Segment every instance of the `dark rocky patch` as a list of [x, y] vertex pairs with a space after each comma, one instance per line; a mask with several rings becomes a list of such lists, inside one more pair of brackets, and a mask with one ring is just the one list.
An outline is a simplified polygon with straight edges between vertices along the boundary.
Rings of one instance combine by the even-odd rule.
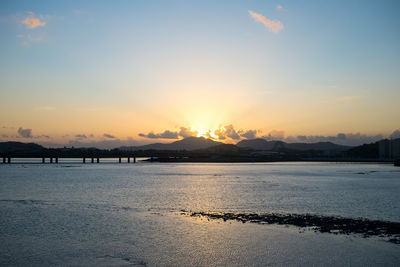
[[106, 254], [106, 255], [98, 257], [96, 258], [110, 258], [124, 261], [131, 264], [135, 266], [147, 266], [147, 263], [141, 260], [136, 260], [129, 257], [125, 257], [118, 255], [114, 255]]
[[248, 222], [262, 224], [268, 224], [291, 225], [304, 228], [309, 228], [317, 232], [339, 234], [357, 234], [361, 235], [365, 238], [373, 236], [377, 236], [387, 238], [387, 241], [397, 244], [400, 244], [400, 222], [394, 222], [374, 220], [369, 220], [361, 218], [347, 218], [331, 216], [326, 216], [307, 214], [282, 214], [272, 213], [266, 214], [244, 213], [227, 213], [205, 212], [189, 212], [182, 210], [182, 214], [194, 217], [206, 217], [212, 219], [221, 219], [225, 221], [234, 220], [244, 223]]

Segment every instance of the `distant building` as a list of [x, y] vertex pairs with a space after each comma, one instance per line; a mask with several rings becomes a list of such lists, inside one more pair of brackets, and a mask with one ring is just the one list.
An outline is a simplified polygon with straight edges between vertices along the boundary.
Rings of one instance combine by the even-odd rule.
[[400, 137], [399, 139], [389, 140], [387, 139], [379, 141], [379, 158], [382, 159], [400, 159]]
[[400, 159], [400, 138], [392, 140], [392, 158], [395, 159]]
[[390, 159], [391, 157], [391, 140], [386, 139], [384, 140], [379, 141], [379, 158], [382, 159]]

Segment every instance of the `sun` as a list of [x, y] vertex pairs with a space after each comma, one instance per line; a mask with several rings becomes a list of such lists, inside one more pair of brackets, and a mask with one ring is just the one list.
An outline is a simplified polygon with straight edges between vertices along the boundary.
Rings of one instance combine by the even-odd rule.
[[206, 137], [207, 130], [204, 128], [194, 128], [194, 131], [198, 132], [197, 133], [197, 137]]
[[193, 132], [197, 132], [197, 137], [202, 137], [210, 139], [213, 139], [217, 137], [214, 133], [214, 129], [201, 128], [195, 127], [191, 127], [191, 131]]

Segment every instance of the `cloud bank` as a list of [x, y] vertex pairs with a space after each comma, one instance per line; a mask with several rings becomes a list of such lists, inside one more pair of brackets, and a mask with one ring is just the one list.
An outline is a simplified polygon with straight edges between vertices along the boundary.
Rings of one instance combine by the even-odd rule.
[[400, 129], [398, 129], [394, 131], [389, 137], [389, 138], [394, 139], [400, 138]]
[[[235, 144], [241, 140], [261, 138], [269, 141], [278, 140], [290, 143], [305, 143], [330, 142], [343, 145], [354, 146], [376, 142], [385, 138], [394, 139], [400, 138], [400, 128], [396, 129], [390, 134], [379, 134], [371, 135], [359, 133], [338, 133], [335, 135], [292, 135], [286, 136], [284, 131], [280, 130], [272, 130], [268, 132], [264, 132], [260, 130], [252, 129], [237, 129], [231, 124], [223, 126], [221, 124], [218, 129], [210, 130], [203, 134], [204, 137], [219, 141]], [[130, 137], [122, 140], [113, 135], [105, 133], [96, 137], [92, 134], [81, 133], [72, 135], [63, 135], [62, 137], [68, 145], [87, 147], [111, 148], [115, 147], [135, 144], [138, 145], [148, 144], [150, 139], [154, 139], [175, 140], [192, 136], [197, 136], [198, 132], [193, 130], [189, 127], [179, 127], [179, 130], [168, 130], [158, 133], [152, 131], [147, 134], [140, 133], [139, 136], [146, 139], [134, 139]], [[17, 134], [11, 134], [10, 130], [15, 128], [2, 126], [4, 132], [0, 132], [0, 141], [9, 141], [21, 139], [30, 139], [41, 144], [47, 144], [53, 147], [61, 147], [66, 144], [62, 142], [56, 144], [48, 141], [54, 138], [44, 134], [38, 135], [33, 135], [33, 129], [20, 127], [12, 131]], [[73, 136], [74, 140], [68, 140], [68, 138]]]
[[248, 11], [251, 17], [256, 21], [261, 23], [270, 31], [274, 33], [279, 33], [284, 27], [282, 23], [278, 20], [271, 20], [262, 15], [249, 10], [250, 11]]
[[245, 138], [248, 139], [255, 139], [257, 134], [257, 130], [248, 130], [246, 131], [243, 130], [239, 131], [240, 136]]
[[[373, 135], [358, 133], [340, 133], [331, 136], [317, 135], [294, 135], [286, 136], [285, 131], [279, 130], [272, 130], [268, 132], [264, 132], [260, 130], [252, 129], [237, 129], [231, 124], [224, 126], [219, 126], [219, 128], [214, 130], [210, 130], [202, 136], [219, 141], [231, 143], [236, 143], [241, 140], [246, 139], [252, 139], [261, 138], [269, 141], [278, 140], [290, 143], [294, 143], [299, 142], [303, 143], [332, 142], [338, 144], [352, 146], [356, 146], [368, 143], [372, 143], [385, 138], [400, 138], [400, 129], [395, 130], [392, 134], [388, 135], [379, 134]], [[139, 136], [150, 139], [174, 139], [185, 138], [191, 136], [197, 136], [197, 131], [191, 131], [189, 127], [180, 127], [180, 131], [166, 130], [161, 133], [157, 133], [151, 132], [147, 134], [140, 133]]]
[[150, 132], [147, 134], [139, 133], [139, 136], [142, 137], [153, 139], [178, 139], [179, 137], [179, 136], [178, 132], [173, 132], [168, 130], [164, 131], [165, 132], [155, 134], [154, 132]]
[[184, 127], [180, 127], [180, 131], [179, 131], [178, 135], [184, 138], [192, 136], [197, 136], [198, 134], [198, 132], [197, 131], [193, 131], [189, 128]]
[[334, 136], [327, 136], [311, 135], [307, 136], [303, 135], [293, 136], [289, 136], [281, 140], [288, 142], [292, 142], [290, 143], [297, 142], [312, 143], [321, 142], [330, 142], [343, 145], [353, 146], [357, 146], [363, 144], [372, 143], [380, 140], [385, 138], [385, 136], [381, 134], [373, 135], [369, 135], [358, 133], [339, 133]]
[[76, 133], [75, 138], [80, 139], [87, 139], [87, 136], [84, 134], [77, 134]]

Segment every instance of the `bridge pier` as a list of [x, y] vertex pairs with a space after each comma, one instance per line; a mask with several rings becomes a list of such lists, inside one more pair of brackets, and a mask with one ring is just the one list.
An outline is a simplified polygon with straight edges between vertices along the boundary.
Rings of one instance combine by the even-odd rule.
[[[48, 157], [49, 161], [47, 162], [47, 158], [46, 156], [41, 158], [41, 163], [43, 164], [48, 163], [53, 164], [53, 163], [58, 164], [59, 164], [59, 157]], [[2, 159], [2, 163], [5, 164], [10, 164], [11, 162], [11, 157], [9, 156], [0, 156], [0, 164], [1, 162], [1, 157]], [[129, 163], [137, 163], [137, 161], [136, 156], [128, 156], [126, 162]], [[89, 157], [91, 163], [100, 163], [100, 157]], [[123, 159], [123, 157], [118, 157], [118, 163], [122, 163]], [[82, 157], [82, 163], [85, 164], [86, 162], [86, 157]], [[152, 156], [150, 160], [152, 163], [154, 160], [154, 156]], [[40, 163], [40, 159], [39, 157], [39, 161]]]

